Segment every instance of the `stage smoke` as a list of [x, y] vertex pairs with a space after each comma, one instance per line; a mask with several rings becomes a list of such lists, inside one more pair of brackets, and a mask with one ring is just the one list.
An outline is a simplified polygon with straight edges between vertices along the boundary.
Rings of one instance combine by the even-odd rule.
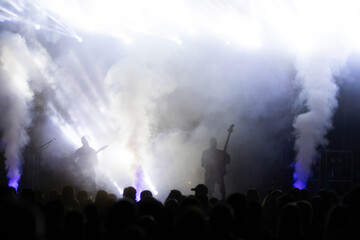
[[294, 186], [301, 189], [306, 188], [307, 179], [311, 176], [312, 162], [316, 154], [317, 148], [319, 145], [326, 146], [327, 142], [325, 138], [326, 133], [332, 126], [331, 120], [335, 109], [337, 105], [337, 101], [336, 99], [338, 88], [334, 81], [331, 66], [328, 59], [314, 57], [315, 59], [308, 59], [305, 61], [299, 61], [297, 65], [298, 77], [302, 84], [303, 88], [302, 93], [305, 97], [306, 112], [297, 116], [294, 122], [294, 125], [296, 137], [296, 148], [297, 152], [294, 176]]
[[200, 165], [201, 152], [207, 148], [210, 137], [217, 137], [220, 149], [224, 145], [229, 125], [236, 124], [228, 149], [232, 158], [225, 181], [230, 192], [258, 186], [262, 183], [270, 183], [268, 174], [278, 160], [278, 153], [284, 150], [284, 139], [294, 140], [297, 156], [280, 163], [285, 165], [295, 161], [294, 187], [305, 188], [310, 175], [314, 156], [320, 146], [326, 146], [326, 135], [332, 127], [332, 119], [337, 107], [337, 97], [342, 80], [346, 81], [345, 71], [349, 54], [359, 54], [360, 35], [356, 29], [359, 22], [360, 2], [351, 0], [337, 1], [291, 1], [282, 0], [271, 3], [264, 1], [166, 1], [161, 0], [143, 1], [92, 0], [87, 2], [63, 0], [37, 0], [24, 2], [5, 0], [0, 3], [1, 53], [1, 130], [6, 153], [8, 174], [14, 187], [21, 173], [21, 151], [28, 141], [26, 130], [31, 124], [30, 142], [36, 147], [56, 136], [57, 141], [39, 154], [39, 166], [44, 170], [63, 177], [68, 172], [75, 180], [84, 181], [73, 168], [73, 152], [81, 146], [80, 137], [89, 136], [90, 146], [97, 150], [106, 145], [110, 146], [98, 153], [99, 165], [96, 169], [96, 187], [118, 192], [133, 184], [139, 191], [146, 189], [165, 194], [174, 187], [188, 194], [191, 188], [204, 181], [204, 170]]
[[0, 94], [1, 103], [0, 108], [1, 115], [0, 122], [1, 128], [4, 131], [1, 140], [5, 147], [5, 151], [7, 175], [9, 182], [9, 186], [13, 187], [17, 190], [19, 181], [22, 171], [22, 160], [23, 162], [22, 152], [23, 148], [27, 143], [29, 139], [26, 131], [31, 119], [29, 109], [29, 105], [33, 95], [29, 88], [29, 83], [31, 71], [29, 65], [31, 65], [31, 55], [27, 49], [25, 41], [20, 35], [7, 32], [2, 32], [0, 35]]

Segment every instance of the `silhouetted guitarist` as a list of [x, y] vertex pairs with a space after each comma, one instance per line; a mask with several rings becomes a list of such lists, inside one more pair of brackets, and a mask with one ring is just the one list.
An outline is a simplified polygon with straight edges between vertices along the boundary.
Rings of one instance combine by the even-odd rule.
[[214, 195], [215, 183], [218, 183], [222, 199], [226, 199], [226, 193], [225, 188], [224, 177], [226, 174], [226, 165], [230, 163], [231, 159], [229, 154], [226, 152], [230, 137], [230, 135], [233, 131], [234, 125], [232, 124], [228, 130], [228, 134], [226, 142], [223, 150], [217, 149], [217, 141], [213, 136], [210, 140], [210, 148], [204, 151], [202, 155], [201, 161], [201, 165], [205, 168], [205, 184], [208, 188], [210, 197]]
[[74, 159], [76, 163], [79, 176], [81, 179], [82, 177], [81, 181], [86, 183], [81, 185], [86, 185], [92, 187], [92, 188], [96, 188], [95, 177], [96, 179], [96, 173], [95, 169], [98, 164], [98, 162], [97, 153], [105, 149], [108, 146], [105, 146], [101, 148], [97, 151], [89, 146], [89, 144], [86, 138], [87, 137], [82, 137], [81, 139], [83, 146], [77, 149], [74, 154]]

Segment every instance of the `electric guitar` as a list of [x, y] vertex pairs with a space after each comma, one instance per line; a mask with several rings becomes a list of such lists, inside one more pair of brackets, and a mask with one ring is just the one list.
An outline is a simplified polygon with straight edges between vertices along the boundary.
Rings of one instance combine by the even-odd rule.
[[231, 133], [235, 130], [233, 130], [234, 128], [234, 124], [231, 124], [231, 125], [228, 130], [227, 129], [228, 134], [225, 145], [223, 151], [226, 152], [227, 152], [227, 149]]
[[96, 155], [97, 154], [101, 151], [105, 150], [109, 145], [106, 145], [102, 147], [96, 151]]

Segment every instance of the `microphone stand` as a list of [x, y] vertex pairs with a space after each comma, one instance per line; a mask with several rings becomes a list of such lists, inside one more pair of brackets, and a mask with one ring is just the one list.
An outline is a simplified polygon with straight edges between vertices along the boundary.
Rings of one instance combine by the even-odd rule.
[[37, 153], [38, 152], [41, 150], [42, 150], [48, 147], [52, 142], [56, 140], [56, 138], [54, 138], [44, 144], [36, 148], [33, 154], [32, 163], [32, 172], [31, 183], [33, 191], [34, 189], [34, 184], [35, 168], [35, 161]]

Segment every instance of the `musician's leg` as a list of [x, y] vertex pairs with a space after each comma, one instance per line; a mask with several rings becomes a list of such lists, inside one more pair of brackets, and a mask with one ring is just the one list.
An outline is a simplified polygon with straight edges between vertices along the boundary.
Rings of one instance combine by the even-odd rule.
[[213, 176], [209, 176], [208, 181], [209, 182], [205, 185], [208, 187], [208, 191], [209, 197], [213, 197], [214, 196], [215, 186], [215, 180]]
[[96, 175], [95, 168], [88, 168], [87, 175], [87, 189], [86, 187], [87, 191], [88, 191], [94, 194], [95, 195], [97, 191], [96, 180]]
[[208, 170], [206, 170], [205, 173], [205, 180], [204, 178], [205, 182], [205, 184], [208, 188], [209, 186], [209, 175], [210, 175]]
[[219, 189], [221, 194], [222, 200], [225, 200], [226, 198], [225, 185], [224, 181], [224, 177], [222, 175], [219, 179], [218, 185], [219, 183]]

